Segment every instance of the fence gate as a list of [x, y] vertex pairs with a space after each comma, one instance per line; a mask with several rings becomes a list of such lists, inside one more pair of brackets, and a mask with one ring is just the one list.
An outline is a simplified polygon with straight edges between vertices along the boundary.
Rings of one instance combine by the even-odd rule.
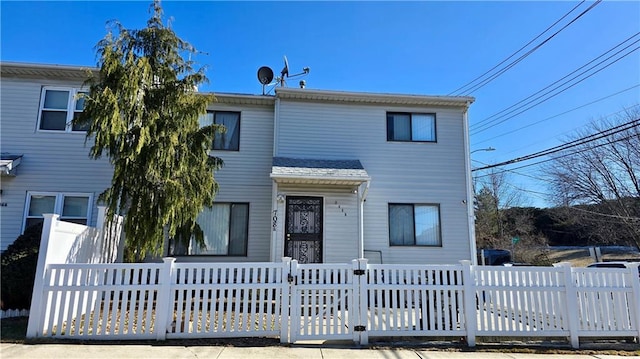
[[336, 340], [340, 339], [355, 340], [359, 337], [357, 330], [357, 307], [355, 301], [357, 291], [354, 286], [358, 285], [358, 281], [354, 279], [354, 265], [340, 264], [298, 264], [297, 261], [292, 261], [291, 273], [293, 282], [291, 288], [291, 312], [290, 341], [294, 342], [298, 340]]

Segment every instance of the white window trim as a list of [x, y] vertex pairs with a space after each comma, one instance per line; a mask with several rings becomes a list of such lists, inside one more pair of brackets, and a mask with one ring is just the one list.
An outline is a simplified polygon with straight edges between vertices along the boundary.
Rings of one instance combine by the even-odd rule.
[[[75, 110], [75, 106], [77, 99], [76, 97], [78, 93], [84, 92], [88, 92], [88, 89], [59, 86], [43, 86], [41, 92], [36, 130], [37, 132], [48, 133], [69, 133], [86, 135], [86, 131], [73, 131], [72, 121], [74, 117]], [[47, 90], [69, 91], [70, 94], [67, 105], [67, 114], [65, 130], [48, 130], [40, 129], [42, 114], [44, 106], [45, 97]]]
[[32, 197], [35, 196], [55, 196], [56, 200], [54, 208], [54, 213], [62, 217], [62, 213], [64, 201], [63, 202], [64, 197], [88, 197], [87, 220], [87, 224], [88, 226], [92, 218], [93, 198], [93, 193], [60, 192], [50, 192], [28, 191], [26, 195], [25, 202], [21, 232], [22, 234], [26, 228], [26, 224]]

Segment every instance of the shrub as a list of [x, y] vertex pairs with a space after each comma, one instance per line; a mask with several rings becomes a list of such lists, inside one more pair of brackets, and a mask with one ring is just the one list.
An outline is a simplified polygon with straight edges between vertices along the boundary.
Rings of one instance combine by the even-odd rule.
[[29, 309], [30, 307], [35, 275], [39, 248], [43, 224], [37, 224], [26, 229], [24, 233], [17, 238], [15, 242], [8, 247], [1, 255], [0, 281], [1, 291], [2, 309]]

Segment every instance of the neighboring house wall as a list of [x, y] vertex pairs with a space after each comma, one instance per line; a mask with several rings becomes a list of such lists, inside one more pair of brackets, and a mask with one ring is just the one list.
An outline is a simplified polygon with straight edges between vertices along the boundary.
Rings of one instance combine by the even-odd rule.
[[88, 157], [91, 141], [85, 143], [85, 133], [47, 132], [38, 131], [37, 127], [41, 94], [43, 86], [81, 87], [82, 81], [76, 81], [49, 79], [23, 79], [3, 75], [0, 85], [1, 99], [0, 109], [1, 127], [0, 143], [2, 152], [23, 155], [21, 163], [15, 170], [17, 175], [13, 177], [4, 176], [0, 179], [2, 192], [0, 201], [7, 205], [0, 207], [0, 232], [1, 250], [5, 249], [22, 233], [27, 195], [29, 191], [56, 193], [74, 193], [91, 194], [93, 201], [88, 225], [95, 226], [97, 213], [96, 202], [98, 195], [110, 185], [111, 168], [106, 159], [93, 160]]
[[[386, 105], [373, 105], [346, 103], [317, 102], [281, 99], [278, 112], [276, 156], [304, 158], [337, 159], [356, 159], [360, 161], [371, 178], [371, 185], [364, 208], [364, 250], [381, 250], [383, 263], [454, 263], [459, 260], [472, 258], [470, 251], [469, 221], [467, 209], [467, 180], [464, 139], [465, 135], [463, 108]], [[388, 203], [423, 203], [440, 205], [440, 215], [442, 247], [390, 247], [389, 242]], [[437, 143], [387, 141], [386, 112], [397, 112], [436, 113]], [[326, 248], [333, 247], [329, 244], [333, 239], [329, 233], [325, 233]], [[325, 211], [331, 211], [329, 203], [325, 202]]]

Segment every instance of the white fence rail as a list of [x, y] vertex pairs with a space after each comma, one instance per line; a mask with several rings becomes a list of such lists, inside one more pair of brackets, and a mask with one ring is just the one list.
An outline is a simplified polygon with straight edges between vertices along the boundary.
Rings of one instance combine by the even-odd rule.
[[23, 317], [28, 317], [29, 315], [29, 310], [25, 309], [9, 309], [7, 310], [0, 310], [0, 319], [10, 318]]
[[41, 286], [34, 289], [34, 304], [28, 331], [29, 336], [83, 339], [155, 339], [266, 336], [280, 337], [282, 342], [293, 342], [304, 339], [348, 339], [364, 344], [372, 337], [399, 336], [466, 336], [470, 346], [475, 345], [476, 337], [566, 337], [577, 348], [580, 337], [640, 337], [640, 282], [636, 263], [625, 269], [552, 267], [477, 267], [466, 261], [459, 265], [435, 266], [367, 264], [366, 259], [355, 260], [350, 264], [299, 264], [286, 258], [280, 263], [217, 264], [209, 263], [178, 263], [168, 257], [163, 264], [50, 264], [45, 267]]
[[211, 264], [193, 263], [177, 263], [173, 265], [167, 306], [173, 315], [167, 338], [215, 337], [252, 336], [276, 336], [281, 334], [281, 303], [284, 285], [288, 276], [288, 262], [282, 263]]
[[381, 265], [369, 265], [369, 274], [366, 282], [368, 310], [367, 331], [369, 336], [399, 336], [406, 335], [417, 336], [421, 335], [438, 336], [458, 336], [465, 335], [465, 319], [464, 292], [462, 266]]
[[[119, 292], [131, 281], [140, 279], [129, 277], [142, 274], [153, 266], [139, 265], [136, 274], [125, 270], [135, 268], [112, 263], [119, 260], [123, 243], [121, 235], [122, 217], [115, 217], [112, 222], [106, 222], [106, 207], [99, 207], [98, 224], [95, 228], [59, 220], [59, 214], [44, 214], [44, 222], [38, 256], [28, 327], [27, 336], [68, 334], [73, 337], [97, 332], [101, 335], [111, 335], [118, 331], [122, 337], [126, 337], [121, 324], [115, 320], [119, 317], [114, 314], [111, 321], [107, 321], [106, 312], [113, 306], [122, 306], [121, 299], [126, 298]], [[127, 316], [127, 324], [133, 323]], [[105, 293], [112, 293], [105, 297]]]

